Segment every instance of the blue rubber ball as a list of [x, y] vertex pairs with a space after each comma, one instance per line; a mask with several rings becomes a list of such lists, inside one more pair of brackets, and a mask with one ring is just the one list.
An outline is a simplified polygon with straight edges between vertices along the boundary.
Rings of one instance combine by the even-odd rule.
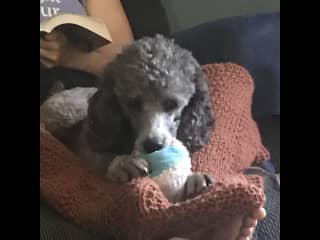
[[143, 157], [147, 160], [149, 164], [149, 168], [151, 172], [150, 174], [152, 177], [158, 175], [165, 170], [171, 167], [172, 167], [176, 166], [179, 162], [189, 158], [189, 154], [186, 148], [181, 146], [170, 146], [154, 152], [147, 154], [146, 153]]

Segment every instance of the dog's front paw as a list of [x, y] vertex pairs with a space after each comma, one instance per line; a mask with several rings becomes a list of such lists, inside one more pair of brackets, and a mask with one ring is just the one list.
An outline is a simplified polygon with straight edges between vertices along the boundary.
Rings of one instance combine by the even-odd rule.
[[209, 185], [214, 184], [215, 181], [213, 177], [209, 175], [205, 174], [197, 173], [193, 173], [189, 176], [188, 176], [185, 187], [185, 192], [186, 198], [191, 198], [197, 195], [203, 191], [203, 190], [209, 186]]
[[134, 178], [147, 176], [149, 172], [148, 171], [148, 165], [147, 161], [139, 157], [137, 157], [130, 155], [121, 155], [123, 156], [118, 156], [114, 158], [107, 171], [107, 177], [111, 180], [117, 182], [127, 182]]

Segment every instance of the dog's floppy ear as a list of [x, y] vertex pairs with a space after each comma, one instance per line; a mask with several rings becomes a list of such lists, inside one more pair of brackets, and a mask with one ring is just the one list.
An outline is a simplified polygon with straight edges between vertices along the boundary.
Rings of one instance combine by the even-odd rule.
[[90, 129], [88, 132], [88, 140], [90, 145], [95, 151], [102, 152], [108, 152], [118, 154], [127, 154], [132, 150], [133, 140], [133, 135], [130, 123], [123, 113], [119, 104], [116, 96], [113, 92], [113, 85], [111, 81], [108, 83], [104, 83], [90, 100], [89, 105], [87, 122]]
[[189, 103], [185, 108], [182, 113], [181, 119], [177, 134], [177, 138], [184, 143], [184, 144], [191, 153], [197, 151], [203, 147], [208, 143], [213, 125], [214, 125], [214, 116], [212, 108], [211, 100], [208, 91], [208, 81], [206, 76], [199, 67], [195, 75], [194, 81], [196, 90]]

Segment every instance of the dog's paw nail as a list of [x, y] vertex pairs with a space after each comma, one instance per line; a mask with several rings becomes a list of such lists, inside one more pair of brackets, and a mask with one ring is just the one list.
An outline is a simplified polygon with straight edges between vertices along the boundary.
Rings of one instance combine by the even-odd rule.
[[140, 174], [144, 177], [148, 176], [149, 174], [148, 170], [149, 169], [145, 168], [141, 170], [142, 174]]
[[214, 184], [215, 180], [213, 176], [205, 174], [204, 173], [204, 177], [206, 181], [206, 183], [208, 186]]

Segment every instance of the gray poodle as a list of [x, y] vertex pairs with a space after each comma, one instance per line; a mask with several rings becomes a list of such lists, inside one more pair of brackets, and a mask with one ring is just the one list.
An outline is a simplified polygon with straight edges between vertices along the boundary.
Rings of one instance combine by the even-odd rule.
[[[139, 157], [137, 153], [143, 154], [153, 152], [166, 147], [176, 140], [181, 141], [191, 154], [206, 145], [209, 139], [214, 120], [208, 89], [207, 80], [199, 65], [190, 52], [180, 47], [171, 40], [159, 35], [153, 37], [145, 37], [128, 46], [114, 61], [107, 66], [97, 92], [89, 88], [87, 93], [81, 93], [82, 90], [76, 88], [67, 91], [77, 91], [86, 96], [90, 98], [86, 114], [82, 114], [77, 124], [65, 131], [63, 136], [59, 136], [86, 163], [95, 168], [97, 172], [105, 175], [114, 181], [126, 182], [135, 177], [148, 175], [148, 165], [145, 160]], [[201, 173], [192, 173], [187, 181], [187, 197], [201, 191], [212, 182], [211, 176]], [[44, 112], [41, 121], [45, 124], [48, 120]], [[54, 96], [41, 107], [52, 104]], [[67, 101], [68, 92], [64, 92], [63, 102]], [[72, 128], [72, 137], [65, 138], [70, 132]], [[78, 101], [70, 96], [68, 101]], [[59, 94], [54, 98], [61, 99]]]

